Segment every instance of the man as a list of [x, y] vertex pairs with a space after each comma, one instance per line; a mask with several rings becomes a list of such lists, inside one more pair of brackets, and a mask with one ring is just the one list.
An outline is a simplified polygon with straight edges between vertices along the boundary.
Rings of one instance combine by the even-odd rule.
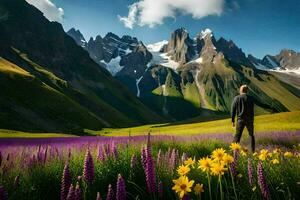
[[[251, 141], [251, 148], [253, 153], [255, 151], [255, 147], [254, 128], [254, 124], [253, 126], [254, 120], [254, 107], [253, 98], [247, 94], [248, 92], [248, 86], [243, 84], [240, 88], [240, 95], [236, 96], [233, 101], [231, 110], [232, 124], [234, 128], [236, 125], [236, 133], [234, 137], [234, 142], [235, 142], [239, 143], [244, 129], [246, 127], [249, 133], [249, 134]], [[237, 122], [235, 125], [235, 118], [237, 115]]]

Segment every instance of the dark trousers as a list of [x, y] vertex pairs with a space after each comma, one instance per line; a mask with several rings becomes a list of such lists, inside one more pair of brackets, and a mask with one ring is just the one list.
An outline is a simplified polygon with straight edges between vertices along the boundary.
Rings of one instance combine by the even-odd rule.
[[255, 142], [254, 131], [254, 127], [253, 122], [247, 122], [242, 120], [238, 120], [236, 126], [236, 133], [234, 137], [234, 142], [235, 142], [239, 143], [244, 129], [246, 127], [249, 133], [250, 138], [251, 142], [251, 148], [253, 153], [255, 150]]

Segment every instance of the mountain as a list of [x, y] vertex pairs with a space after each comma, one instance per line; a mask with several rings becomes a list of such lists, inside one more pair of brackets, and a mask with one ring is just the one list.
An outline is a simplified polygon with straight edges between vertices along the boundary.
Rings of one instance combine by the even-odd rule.
[[283, 72], [294, 72], [300, 74], [300, 53], [298, 53], [292, 50], [286, 49], [284, 49], [280, 51], [280, 53], [274, 56], [268, 55], [264, 56], [262, 60], [256, 58], [251, 55], [248, 56], [248, 58], [253, 65], [259, 69], [266, 70], [274, 69], [278, 69], [282, 71]]
[[[22, 0], [1, 0], [0, 5], [0, 11], [8, 14], [0, 20], [0, 83], [1, 87], [0, 100], [0, 128], [30, 131], [74, 132], [79, 133], [84, 129], [99, 129], [103, 127], [120, 127], [165, 121], [164, 119], [149, 109], [105, 69], [92, 60], [87, 52], [77, 44], [85, 43], [83, 37], [77, 30], [70, 31], [81, 43], [76, 42], [65, 33], [61, 25], [56, 22], [49, 22], [39, 10]], [[111, 34], [102, 40], [113, 41], [115, 37]]]
[[[233, 41], [228, 41], [223, 38], [216, 40], [211, 30], [207, 29], [198, 34], [194, 39], [190, 38], [188, 32], [184, 28], [180, 28], [172, 33], [169, 41], [164, 41], [147, 46], [153, 57], [143, 75], [136, 81], [137, 94], [144, 103], [159, 113], [166, 117], [176, 120], [197, 116], [203, 117], [229, 113], [232, 99], [238, 93], [238, 89], [241, 84], [248, 84], [251, 88], [251, 93], [255, 98], [257, 114], [300, 109], [300, 103], [299, 94], [294, 91], [300, 91], [289, 83], [286, 83], [274, 75], [264, 71], [257, 70], [240, 48], [235, 45]], [[287, 96], [289, 97], [285, 99], [282, 95]]]
[[[133, 43], [140, 47], [138, 52], [133, 49], [127, 54], [120, 54], [120, 43], [124, 47], [127, 43], [116, 35], [111, 43], [117, 49], [114, 57], [119, 57], [114, 64], [107, 68], [112, 74], [132, 91], [147, 106], [160, 115], [170, 120], [175, 121], [200, 116], [205, 117], [209, 117], [217, 115], [225, 115], [229, 114], [232, 99], [237, 95], [239, 86], [246, 83], [251, 86], [251, 93], [255, 97], [257, 114], [300, 109], [300, 104], [299, 95], [295, 92], [300, 90], [290, 82], [283, 81], [277, 74], [272, 74], [265, 71], [276, 68], [279, 65], [278, 56], [273, 56], [267, 55], [261, 60], [250, 55], [247, 57], [243, 51], [231, 40], [227, 40], [223, 37], [216, 39], [213, 33], [210, 29], [206, 29], [200, 32], [195, 38], [191, 38], [188, 31], [183, 28], [179, 28], [172, 33], [169, 40], [167, 40], [145, 46], [141, 41]], [[98, 46], [102, 52], [106, 50], [105, 48], [100, 48], [103, 42]], [[119, 69], [116, 73], [113, 69]], [[91, 51], [84, 47], [91, 54]], [[282, 97], [289, 96], [288, 99]]]

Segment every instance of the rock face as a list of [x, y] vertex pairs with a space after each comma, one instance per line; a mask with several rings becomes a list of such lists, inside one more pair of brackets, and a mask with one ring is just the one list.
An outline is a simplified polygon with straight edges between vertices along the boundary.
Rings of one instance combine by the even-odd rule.
[[276, 55], [275, 57], [277, 61], [282, 69], [295, 70], [299, 70], [300, 68], [300, 53], [298, 53], [292, 50], [285, 49], [281, 51], [280, 54]]
[[254, 65], [256, 67], [263, 70], [268, 69], [277, 69], [277, 68], [281, 70], [299, 70], [300, 68], [300, 53], [298, 53], [292, 50], [284, 49], [277, 55], [273, 56], [269, 55], [264, 56], [262, 60], [259, 59], [254, 57], [251, 55], [248, 56], [248, 58]]
[[75, 29], [76, 28], [72, 28], [66, 33], [71, 36], [79, 46], [85, 47], [86, 45], [86, 41], [84, 37], [80, 31]]
[[216, 42], [217, 51], [222, 52], [227, 59], [233, 62], [235, 62], [239, 64], [252, 67], [253, 65], [247, 58], [245, 54], [242, 50], [241, 48], [237, 47], [235, 43], [231, 40], [228, 41], [222, 37]]
[[[138, 41], [137, 38], [126, 35], [120, 38], [120, 37], [112, 33], [107, 33], [104, 38], [98, 35], [95, 39], [91, 38], [85, 44], [80, 46], [87, 50], [91, 58], [100, 65], [105, 67], [113, 75], [125, 73], [129, 71], [132, 72], [137, 71], [135, 78], [139, 78], [136, 76], [141, 76], [146, 67], [147, 63], [152, 59], [152, 55], [147, 49], [142, 42]], [[80, 42], [85, 40], [80, 37], [81, 33], [72, 28], [67, 33], [75, 40], [77, 44], [81, 44]]]
[[164, 46], [163, 52], [167, 53], [171, 58], [173, 60], [180, 63], [180, 64], [184, 64], [191, 60], [195, 55], [195, 50], [194, 41], [189, 37], [189, 33], [183, 28], [181, 28], [176, 30], [172, 33], [171, 38], [166, 46], [165, 48]]

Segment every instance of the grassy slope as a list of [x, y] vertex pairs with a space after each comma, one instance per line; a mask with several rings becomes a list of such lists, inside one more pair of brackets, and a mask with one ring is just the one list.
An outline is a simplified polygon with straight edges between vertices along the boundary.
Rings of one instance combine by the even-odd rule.
[[66, 131], [78, 130], [82, 127], [90, 126], [96, 128], [100, 128], [101, 122], [94, 116], [89, 113], [89, 111], [54, 88], [41, 81], [27, 71], [0, 57], [0, 82], [2, 86], [0, 103], [1, 102], [0, 124], [2, 128], [12, 128], [17, 127], [21, 130], [34, 130], [55, 131], [61, 128], [62, 124], [64, 125]]
[[[147, 134], [150, 129], [153, 134], [169, 134], [184, 135], [193, 134], [216, 133], [234, 133], [235, 129], [232, 127], [229, 119], [222, 119], [224, 120], [219, 120], [207, 122], [195, 123], [179, 125], [170, 125], [166, 124], [156, 125], [149, 125], [130, 128], [118, 129], [104, 129], [98, 132], [93, 132], [87, 131], [90, 133], [97, 134], [101, 134], [111, 136], [124, 136], [129, 134], [134, 135], [140, 135]], [[295, 112], [290, 112], [274, 114], [256, 116], [255, 120], [255, 131], [259, 132], [280, 131], [289, 131], [300, 130], [300, 111]]]
[[249, 78], [251, 82], [257, 86], [269, 96], [272, 98], [276, 99], [282, 103], [288, 110], [293, 111], [300, 110], [300, 99], [281, 84], [280, 83], [275, 77], [268, 74], [260, 74], [259, 77], [262, 80], [258, 80], [258, 79], [252, 76], [250, 76], [246, 77]]

